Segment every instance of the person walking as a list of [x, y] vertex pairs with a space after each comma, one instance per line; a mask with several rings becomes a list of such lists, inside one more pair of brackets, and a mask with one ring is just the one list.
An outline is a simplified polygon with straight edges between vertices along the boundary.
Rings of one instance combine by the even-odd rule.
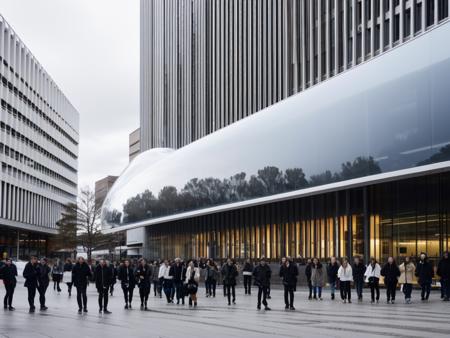
[[384, 283], [386, 287], [387, 303], [395, 304], [396, 288], [398, 283], [398, 279], [400, 275], [400, 271], [393, 257], [389, 257], [387, 262], [381, 270], [381, 274], [384, 278]]
[[73, 266], [72, 261], [70, 258], [67, 258], [66, 262], [63, 267], [63, 280], [66, 284], [68, 288], [68, 293], [69, 297], [71, 297], [72, 287], [73, 286], [72, 275]]
[[113, 262], [105, 261], [108, 268], [109, 267], [111, 271], [111, 276], [112, 276], [110, 285], [109, 290], [110, 295], [112, 298], [114, 291], [114, 287], [117, 281], [118, 267], [116, 262]]
[[372, 304], [376, 301], [378, 304], [380, 296], [379, 281], [381, 274], [381, 268], [376, 259], [372, 257], [369, 264], [367, 265], [365, 274], [366, 280], [366, 281], [369, 285], [371, 292], [371, 302]]
[[343, 258], [342, 264], [338, 270], [338, 275], [340, 288], [341, 298], [343, 302], [344, 303], [349, 302], [347, 303], [351, 303], [351, 283], [353, 280], [353, 274], [351, 265], [349, 263], [347, 258]]
[[154, 295], [155, 297], [159, 296], [159, 298], [162, 298], [161, 286], [160, 284], [159, 273], [160, 265], [158, 261], [154, 261], [152, 266], [150, 266], [151, 274], [151, 282], [153, 283], [154, 289]]
[[428, 301], [431, 290], [432, 279], [434, 276], [433, 268], [432, 264], [428, 260], [427, 253], [422, 252], [420, 255], [420, 260], [416, 268], [416, 277], [418, 278], [418, 282], [421, 287], [421, 301]]
[[318, 258], [314, 258], [311, 267], [311, 282], [313, 289], [313, 299], [318, 300], [316, 299], [322, 300], [322, 289], [324, 282], [324, 273], [322, 264], [319, 262]]
[[139, 309], [147, 311], [148, 309], [148, 300], [150, 292], [151, 285], [151, 281], [150, 277], [152, 273], [151, 267], [147, 264], [145, 259], [140, 259], [138, 266], [136, 270], [136, 277], [138, 281], [138, 285], [141, 304]]
[[363, 299], [364, 273], [365, 275], [366, 267], [363, 263], [360, 257], [355, 257], [354, 259], [354, 263], [352, 268], [353, 274], [353, 279], [356, 291], [358, 297], [358, 301], [361, 302]]
[[87, 307], [87, 292], [88, 280], [92, 277], [92, 273], [90, 268], [83, 257], [79, 256], [76, 263], [72, 269], [72, 282], [75, 287], [77, 291], [77, 295], [78, 313], [81, 314], [82, 312], [86, 313], [88, 312]]
[[337, 279], [337, 275], [339, 267], [338, 263], [337, 262], [336, 257], [331, 257], [329, 263], [327, 267], [327, 272], [328, 282], [330, 286], [331, 298], [333, 301], [335, 298], [335, 294]]
[[23, 273], [25, 280], [24, 286], [27, 287], [28, 293], [29, 312], [31, 313], [35, 312], [35, 307], [34, 303], [36, 292], [38, 285], [38, 272], [37, 268], [38, 264], [36, 257], [32, 256], [29, 261], [25, 266]]
[[252, 273], [253, 275], [254, 266], [250, 259], [247, 259], [244, 265], [243, 270], [243, 274], [244, 284], [245, 294], [251, 295]]
[[437, 274], [440, 278], [442, 294], [443, 294], [443, 301], [450, 301], [450, 263], [449, 252], [447, 251], [448, 252], [444, 252], [442, 259], [439, 261], [437, 270]]
[[406, 256], [404, 262], [399, 266], [400, 274], [399, 283], [402, 284], [402, 289], [405, 297], [405, 301], [406, 305], [411, 303], [411, 298], [413, 283], [415, 272], [415, 266], [411, 260], [410, 256]]
[[180, 258], [175, 258], [175, 263], [170, 267], [169, 274], [172, 278], [173, 286], [175, 288], [177, 303], [177, 305], [179, 305], [181, 300], [183, 306], [185, 304], [184, 285], [184, 281], [186, 278], [186, 269]]
[[238, 275], [238, 272], [235, 264], [229, 257], [226, 264], [222, 267], [222, 272], [221, 270], [224, 286], [226, 289], [226, 294], [228, 298], [228, 305], [231, 305], [231, 300], [234, 305], [236, 300], [235, 293], [236, 279]]
[[47, 258], [42, 258], [40, 262], [40, 264], [38, 264], [36, 268], [38, 273], [38, 277], [37, 281], [38, 281], [37, 289], [39, 294], [40, 310], [43, 311], [47, 310], [48, 308], [46, 305], [46, 299], [45, 295], [48, 287], [50, 283], [50, 277], [51, 269], [48, 265], [48, 261]]
[[160, 265], [159, 276], [160, 282], [162, 279], [162, 285], [164, 292], [165, 296], [166, 294], [167, 303], [173, 303], [173, 291], [172, 293], [173, 285], [173, 277], [169, 275], [170, 269], [170, 265], [168, 260], [165, 260], [161, 266]]
[[118, 274], [118, 279], [120, 280], [125, 302], [125, 309], [132, 309], [132, 304], [133, 292], [136, 284], [134, 270], [130, 264], [130, 260], [125, 260], [123, 264], [119, 267]]
[[0, 275], [3, 282], [5, 286], [6, 293], [4, 299], [4, 310], [8, 309], [9, 311], [13, 311], [16, 309], [12, 305], [13, 297], [15, 289], [17, 282], [17, 269], [10, 258], [7, 258], [4, 265], [0, 269]]
[[111, 285], [113, 281], [113, 272], [112, 268], [108, 265], [106, 261], [102, 259], [99, 263], [95, 269], [95, 283], [98, 293], [99, 313], [109, 314], [111, 313], [108, 309], [108, 294], [110, 290]]
[[[191, 260], [188, 264], [185, 274], [185, 282], [186, 292], [189, 296], [189, 307], [197, 307], [197, 300], [198, 284], [200, 277], [200, 270], [196, 262]], [[183, 298], [183, 305], [184, 303], [184, 296]]]
[[254, 281], [255, 285], [258, 286], [258, 292], [257, 309], [260, 310], [263, 303], [265, 310], [271, 310], [268, 305], [267, 300], [267, 296], [268, 288], [270, 285], [270, 281], [272, 272], [271, 271], [270, 266], [266, 264], [265, 258], [262, 258], [259, 263], [254, 269], [253, 273]]
[[53, 284], [53, 289], [57, 291], [59, 294], [61, 291], [60, 284], [63, 278], [63, 271], [64, 267], [62, 263], [59, 258], [58, 258], [53, 265], [51, 269], [51, 273]]
[[309, 289], [309, 294], [308, 299], [310, 300], [312, 299], [312, 295], [313, 289], [311, 278], [312, 272], [312, 260], [310, 259], [308, 259], [306, 265], [305, 271], [305, 275], [307, 280], [307, 284]]
[[207, 263], [206, 270], [207, 287], [206, 294], [207, 292], [207, 297], [215, 297], [216, 293], [216, 287], [219, 274], [217, 265], [215, 263], [211, 258]]
[[284, 293], [285, 309], [295, 310], [294, 303], [294, 293], [296, 290], [298, 271], [296, 264], [291, 261], [289, 257], [282, 257], [282, 263], [280, 268], [279, 275], [282, 279], [284, 289]]

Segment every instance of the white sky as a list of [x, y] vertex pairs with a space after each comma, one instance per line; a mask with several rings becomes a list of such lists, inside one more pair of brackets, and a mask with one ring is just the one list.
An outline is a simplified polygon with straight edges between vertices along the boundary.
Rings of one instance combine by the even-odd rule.
[[128, 163], [128, 134], [139, 126], [139, 0], [0, 0], [0, 12], [35, 56], [80, 113], [79, 186], [93, 185], [96, 180], [108, 175], [118, 175]]

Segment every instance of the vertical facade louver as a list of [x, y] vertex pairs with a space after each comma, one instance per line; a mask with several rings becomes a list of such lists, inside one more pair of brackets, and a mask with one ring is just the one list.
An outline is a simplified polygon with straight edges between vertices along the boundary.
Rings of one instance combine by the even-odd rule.
[[[78, 154], [78, 134], [79, 116], [76, 110], [5, 20], [0, 15], [0, 97], [1, 101], [0, 114], [0, 233], [0, 246], [2, 251], [15, 256], [16, 252], [7, 250], [15, 250], [17, 237], [16, 230], [26, 233], [55, 233], [57, 229], [56, 223], [60, 219], [64, 204], [76, 201], [77, 190]], [[27, 246], [27, 251], [20, 251], [26, 255], [42, 251], [36, 251], [33, 245], [39, 246], [46, 241], [44, 237], [34, 238], [30, 235], [19, 239], [22, 244]]]
[[156, 147], [178, 148], [275, 103], [291, 95], [304, 90], [395, 47], [434, 27], [448, 18], [450, 0], [209, 0], [141, 0], [141, 111], [140, 116], [142, 151]]

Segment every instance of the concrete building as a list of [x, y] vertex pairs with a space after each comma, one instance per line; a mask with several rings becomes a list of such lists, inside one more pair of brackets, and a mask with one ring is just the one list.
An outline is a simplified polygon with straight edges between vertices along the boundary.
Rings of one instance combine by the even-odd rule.
[[119, 177], [117, 176], [108, 176], [95, 182], [95, 201], [96, 205], [100, 208], [104, 201], [108, 193], [117, 179]]
[[57, 232], [57, 222], [60, 218], [63, 205], [76, 201], [78, 166], [79, 115], [77, 111], [13, 30], [4, 18], [0, 16], [0, 72], [2, 82], [0, 86], [1, 107], [0, 112], [0, 160], [1, 164], [0, 181], [0, 255], [25, 258], [31, 255], [46, 255], [49, 236]]
[[130, 133], [129, 138], [129, 162], [131, 162], [140, 152], [140, 128], [139, 128]]

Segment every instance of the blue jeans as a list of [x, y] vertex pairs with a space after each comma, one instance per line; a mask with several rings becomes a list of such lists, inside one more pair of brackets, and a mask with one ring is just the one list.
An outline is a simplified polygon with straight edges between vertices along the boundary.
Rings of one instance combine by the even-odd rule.
[[330, 284], [330, 287], [331, 295], [334, 295], [335, 294], [336, 286], [336, 281], [328, 283]]
[[317, 298], [318, 295], [318, 298], [321, 298], [322, 288], [321, 286], [315, 286], [314, 289], [314, 298]]
[[412, 284], [406, 283], [407, 284], [403, 284], [403, 292], [405, 296], [405, 299], [411, 299], [412, 289]]
[[355, 287], [358, 298], [358, 299], [362, 299], [363, 294], [363, 290], [364, 280], [356, 279], [355, 278], [354, 284], [355, 282]]

